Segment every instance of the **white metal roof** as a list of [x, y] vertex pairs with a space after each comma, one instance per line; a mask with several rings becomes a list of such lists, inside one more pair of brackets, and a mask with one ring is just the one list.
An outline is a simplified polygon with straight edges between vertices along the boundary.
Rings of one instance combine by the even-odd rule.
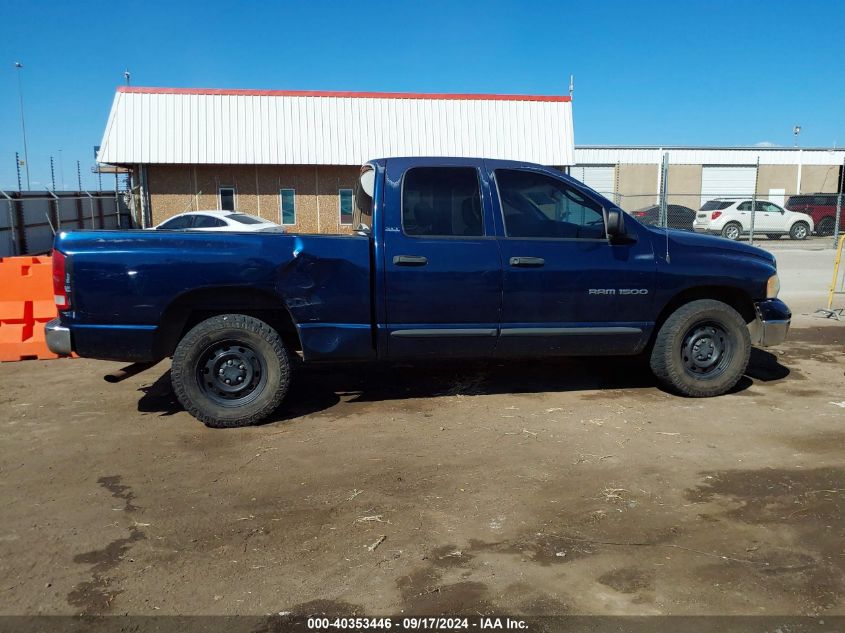
[[727, 148], [687, 147], [586, 146], [577, 146], [575, 150], [575, 165], [647, 164], [661, 164], [663, 153], [668, 153], [670, 164], [711, 165], [755, 165], [759, 156], [761, 165], [842, 165], [845, 158], [845, 149], [822, 149], [747, 147]]
[[197, 163], [214, 164], [314, 164], [357, 165], [374, 158], [394, 156], [475, 156], [528, 161], [557, 166], [573, 164], [573, 129], [570, 97], [561, 96], [469, 95], [219, 90], [123, 87], [117, 89], [97, 160], [109, 164]]

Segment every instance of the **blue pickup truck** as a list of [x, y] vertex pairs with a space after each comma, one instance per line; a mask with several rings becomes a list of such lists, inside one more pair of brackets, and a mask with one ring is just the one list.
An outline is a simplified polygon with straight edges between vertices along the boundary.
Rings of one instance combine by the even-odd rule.
[[693, 398], [727, 393], [745, 372], [752, 344], [773, 345], [784, 341], [792, 314], [778, 298], [779, 284], [774, 256], [762, 250], [716, 237], [643, 226], [601, 195], [555, 169], [513, 161], [417, 157], [373, 160], [363, 166], [355, 189], [354, 235], [117, 231], [83, 231], [58, 234], [53, 254], [55, 296], [60, 316], [47, 326], [47, 343], [54, 352], [148, 364], [172, 356], [172, 383], [178, 399], [191, 414], [211, 427], [229, 427], [255, 423], [270, 415], [285, 398], [297, 356], [306, 363], [474, 358], [541, 358], [561, 356], [644, 355], [659, 381], [672, 391]]

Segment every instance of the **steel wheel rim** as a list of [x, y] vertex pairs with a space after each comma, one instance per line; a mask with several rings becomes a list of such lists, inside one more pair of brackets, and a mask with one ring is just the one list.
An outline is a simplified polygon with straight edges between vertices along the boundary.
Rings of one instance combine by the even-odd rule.
[[737, 227], [732, 225], [726, 229], [726, 237], [729, 239], [734, 240], [738, 238], [740, 230]]
[[724, 326], [720, 323], [708, 320], [696, 323], [688, 329], [684, 336], [681, 346], [680, 353], [685, 372], [689, 375], [699, 379], [713, 379], [723, 374], [732, 360], [734, 347], [730, 335]]
[[807, 236], [806, 235], [807, 231], [803, 224], [795, 227], [795, 236], [800, 239], [802, 239]]
[[229, 340], [215, 343], [207, 347], [198, 359], [196, 376], [199, 388], [206, 396], [217, 404], [227, 407], [236, 407], [248, 404], [256, 399], [262, 392], [267, 382], [267, 366], [263, 357], [254, 350], [252, 346], [241, 341]]

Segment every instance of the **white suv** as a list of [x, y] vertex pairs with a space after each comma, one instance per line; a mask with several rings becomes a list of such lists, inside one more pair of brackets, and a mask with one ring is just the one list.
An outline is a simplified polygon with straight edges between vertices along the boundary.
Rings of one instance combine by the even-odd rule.
[[[740, 236], [750, 233], [752, 218], [752, 199], [734, 199], [718, 198], [706, 202], [696, 215], [693, 225], [694, 232], [717, 234], [732, 240], [738, 240]], [[812, 218], [807, 214], [787, 210], [771, 202], [758, 200], [753, 202], [755, 206], [754, 228], [755, 234], [764, 234], [771, 239], [777, 239], [786, 234], [793, 240], [804, 240], [814, 229]]]

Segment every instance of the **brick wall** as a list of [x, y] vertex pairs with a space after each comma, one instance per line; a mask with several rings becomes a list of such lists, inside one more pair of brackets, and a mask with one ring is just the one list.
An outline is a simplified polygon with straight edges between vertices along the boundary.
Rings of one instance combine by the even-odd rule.
[[360, 168], [356, 166], [256, 166], [222, 165], [149, 165], [147, 172], [153, 225], [182, 212], [219, 208], [218, 193], [220, 187], [234, 187], [236, 191], [235, 207], [239, 211], [262, 217], [281, 224], [280, 209], [280, 188], [291, 188], [295, 190], [295, 223], [288, 228], [293, 232], [312, 233], [350, 233], [352, 227], [340, 225], [338, 189], [353, 187]]

